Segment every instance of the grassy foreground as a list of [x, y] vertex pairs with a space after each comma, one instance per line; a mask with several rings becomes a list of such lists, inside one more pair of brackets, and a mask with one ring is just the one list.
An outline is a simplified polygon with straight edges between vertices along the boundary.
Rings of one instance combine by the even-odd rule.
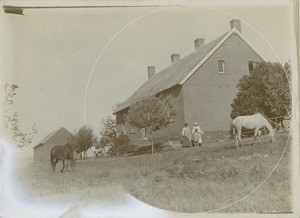
[[[272, 174], [268, 177], [279, 159], [286, 145], [288, 133], [282, 133], [277, 135], [277, 142], [272, 144], [267, 142], [268, 138], [262, 137], [262, 144], [251, 144], [249, 140], [245, 147], [239, 148], [234, 147], [235, 141], [206, 144], [200, 147], [183, 149], [169, 152], [128, 157], [114, 157], [81, 161], [77, 162], [75, 172], [67, 173], [51, 173], [50, 163], [34, 164], [18, 173], [18, 178], [22, 186], [23, 196], [45, 199], [53, 199], [58, 196], [62, 198], [64, 194], [71, 193], [74, 198], [87, 198], [96, 199], [121, 198], [120, 191], [125, 190], [138, 199], [153, 206], [167, 210], [183, 212], [201, 212], [208, 211], [244, 213], [291, 212], [291, 160], [290, 155], [291, 145], [289, 145], [279, 164]], [[257, 186], [261, 186], [255, 192], [235, 204], [231, 205], [253, 191]], [[268, 179], [262, 184], [266, 178]]]

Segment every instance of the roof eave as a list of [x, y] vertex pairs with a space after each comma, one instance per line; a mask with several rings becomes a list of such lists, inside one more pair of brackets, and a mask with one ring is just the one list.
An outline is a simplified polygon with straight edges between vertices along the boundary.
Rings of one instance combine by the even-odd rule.
[[[176, 87], [180, 85], [179, 83], [176, 84], [170, 87], [165, 89], [153, 94], [155, 96], [160, 94], [166, 91], [166, 90], [173, 89], [171, 88]], [[115, 115], [121, 112], [125, 112], [124, 111], [129, 109], [130, 108], [132, 104], [129, 104], [131, 105], [125, 107], [121, 109], [117, 109], [119, 110], [113, 112], [113, 115]]]
[[33, 147], [33, 149], [34, 149], [43, 145], [43, 143], [39, 143], [39, 144]]
[[130, 107], [131, 106], [127, 106], [127, 107], [121, 109], [114, 112], [113, 111], [113, 115], [115, 115], [123, 111], [124, 111]]

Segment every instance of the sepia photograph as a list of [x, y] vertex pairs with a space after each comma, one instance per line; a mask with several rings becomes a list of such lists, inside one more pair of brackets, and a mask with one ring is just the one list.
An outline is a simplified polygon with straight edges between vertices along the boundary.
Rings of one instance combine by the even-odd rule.
[[299, 99], [298, 76], [299, 2], [291, 0], [269, 1], [161, 1], [157, 0], [141, 1], [59, 1], [7, 0], [1, 2], [0, 58], [1, 74], [1, 104], [0, 217], [92, 218], [100, 217], [299, 217], [300, 185], [299, 154]]

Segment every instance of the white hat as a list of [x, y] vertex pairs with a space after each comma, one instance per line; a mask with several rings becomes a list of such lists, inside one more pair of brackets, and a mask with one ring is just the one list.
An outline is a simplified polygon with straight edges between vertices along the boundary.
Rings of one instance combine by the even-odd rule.
[[195, 125], [198, 125], [197, 121], [196, 123], [195, 121]]

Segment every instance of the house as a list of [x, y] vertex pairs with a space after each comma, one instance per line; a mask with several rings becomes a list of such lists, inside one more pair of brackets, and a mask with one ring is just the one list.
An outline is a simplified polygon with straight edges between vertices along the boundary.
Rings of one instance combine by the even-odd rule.
[[44, 161], [50, 161], [50, 153], [52, 148], [56, 145], [63, 145], [73, 138], [73, 135], [67, 130], [63, 127], [54, 131], [49, 134], [43, 139], [42, 139], [40, 143], [37, 144], [34, 148], [34, 160], [37, 161], [41, 162]]
[[253, 68], [254, 63], [264, 61], [261, 57], [246, 41], [243, 37], [241, 32], [241, 21], [237, 19], [230, 20], [230, 30], [224, 34], [205, 45], [205, 39], [201, 38], [194, 40], [195, 50], [189, 55], [181, 59], [179, 54], [172, 54], [170, 66], [158, 73], [155, 73], [155, 66], [148, 66], [148, 80], [125, 101], [121, 104], [115, 112], [118, 131], [122, 131], [127, 133], [131, 139], [135, 139], [144, 138], [145, 134], [144, 129], [135, 129], [125, 122], [124, 118], [130, 107], [135, 101], [137, 97], [141, 97], [147, 95], [173, 95], [175, 99], [174, 106], [176, 113], [175, 119], [167, 127], [155, 132], [155, 137], [175, 135], [180, 133], [184, 123], [188, 123], [191, 128], [195, 122], [199, 123], [203, 131], [207, 133], [217, 131], [229, 131], [231, 105], [232, 101], [238, 91], [236, 87], [239, 79], [244, 75], [249, 73]]

